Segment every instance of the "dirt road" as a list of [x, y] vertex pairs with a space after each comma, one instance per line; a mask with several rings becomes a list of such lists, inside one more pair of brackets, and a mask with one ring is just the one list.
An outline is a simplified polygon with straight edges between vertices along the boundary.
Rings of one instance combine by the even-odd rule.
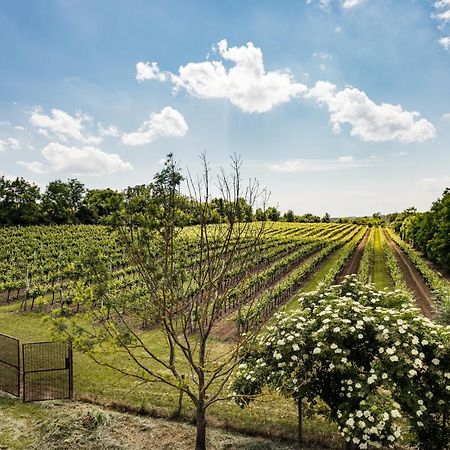
[[359, 267], [362, 256], [370, 234], [370, 230], [367, 230], [363, 238], [360, 242], [349, 260], [344, 266], [336, 281], [340, 284], [346, 275], [355, 274], [358, 272]]
[[400, 268], [404, 276], [405, 281], [408, 288], [414, 295], [417, 305], [421, 310], [425, 317], [432, 319], [436, 316], [436, 311], [434, 305], [432, 292], [422, 276], [418, 271], [413, 264], [400, 248], [393, 240], [388, 233], [384, 230], [385, 235], [388, 242], [391, 246], [398, 260]]

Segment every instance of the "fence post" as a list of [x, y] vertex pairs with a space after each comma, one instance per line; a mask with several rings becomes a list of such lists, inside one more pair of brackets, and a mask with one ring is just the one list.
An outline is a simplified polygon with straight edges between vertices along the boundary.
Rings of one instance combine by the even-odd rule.
[[67, 345], [69, 345], [68, 351], [69, 365], [69, 398], [73, 400], [73, 351], [72, 342], [71, 342]]
[[25, 378], [25, 344], [22, 344], [22, 388], [23, 402], [26, 402], [26, 392], [25, 385], [26, 387]]

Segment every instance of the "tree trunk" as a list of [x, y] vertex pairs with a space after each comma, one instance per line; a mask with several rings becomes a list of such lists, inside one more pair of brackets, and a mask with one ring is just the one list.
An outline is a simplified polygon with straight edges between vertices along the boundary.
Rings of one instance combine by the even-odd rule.
[[297, 401], [298, 411], [298, 449], [302, 448], [303, 444], [303, 423], [302, 418], [303, 420], [302, 407], [302, 400], [300, 397]]
[[204, 402], [200, 400], [197, 409], [197, 422], [196, 439], [196, 443], [195, 450], [206, 450], [206, 412], [204, 406]]

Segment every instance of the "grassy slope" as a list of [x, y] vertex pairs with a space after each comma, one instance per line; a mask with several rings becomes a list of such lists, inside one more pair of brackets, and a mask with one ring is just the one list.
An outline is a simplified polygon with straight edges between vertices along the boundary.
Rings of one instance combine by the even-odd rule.
[[373, 267], [372, 280], [376, 288], [380, 290], [392, 286], [391, 278], [390, 278], [388, 270], [386, 266], [382, 243], [381, 231], [379, 227], [376, 227], [374, 234], [374, 262]]

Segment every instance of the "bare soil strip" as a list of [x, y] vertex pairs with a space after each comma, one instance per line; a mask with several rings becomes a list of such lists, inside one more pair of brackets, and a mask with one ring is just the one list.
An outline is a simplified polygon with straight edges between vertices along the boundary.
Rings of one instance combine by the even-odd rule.
[[[234, 337], [237, 330], [237, 326], [235, 322], [232, 318], [233, 314], [239, 309], [239, 305], [234, 308], [228, 309], [226, 313], [213, 327], [211, 331], [211, 334], [223, 340], [228, 340]], [[272, 280], [271, 280], [269, 285], [264, 285], [248, 297], [245, 301], [246, 305], [251, 302], [265, 291], [270, 289], [274, 286], [281, 280], [286, 277], [307, 261], [315, 256], [321, 249], [315, 249], [300, 259], [292, 268], [287, 271], [284, 271]]]
[[336, 281], [337, 283], [341, 283], [346, 275], [357, 274], [359, 268], [360, 262], [362, 257], [370, 234], [370, 230], [368, 229], [365, 234], [363, 238], [358, 245], [353, 253], [352, 257], [349, 260], [344, 266]]
[[400, 268], [403, 274], [407, 287], [414, 295], [417, 305], [421, 310], [425, 317], [432, 319], [436, 316], [436, 311], [433, 302], [433, 295], [431, 290], [421, 275], [410, 260], [392, 239], [384, 229], [384, 231], [387, 241], [392, 248], [398, 260]]

